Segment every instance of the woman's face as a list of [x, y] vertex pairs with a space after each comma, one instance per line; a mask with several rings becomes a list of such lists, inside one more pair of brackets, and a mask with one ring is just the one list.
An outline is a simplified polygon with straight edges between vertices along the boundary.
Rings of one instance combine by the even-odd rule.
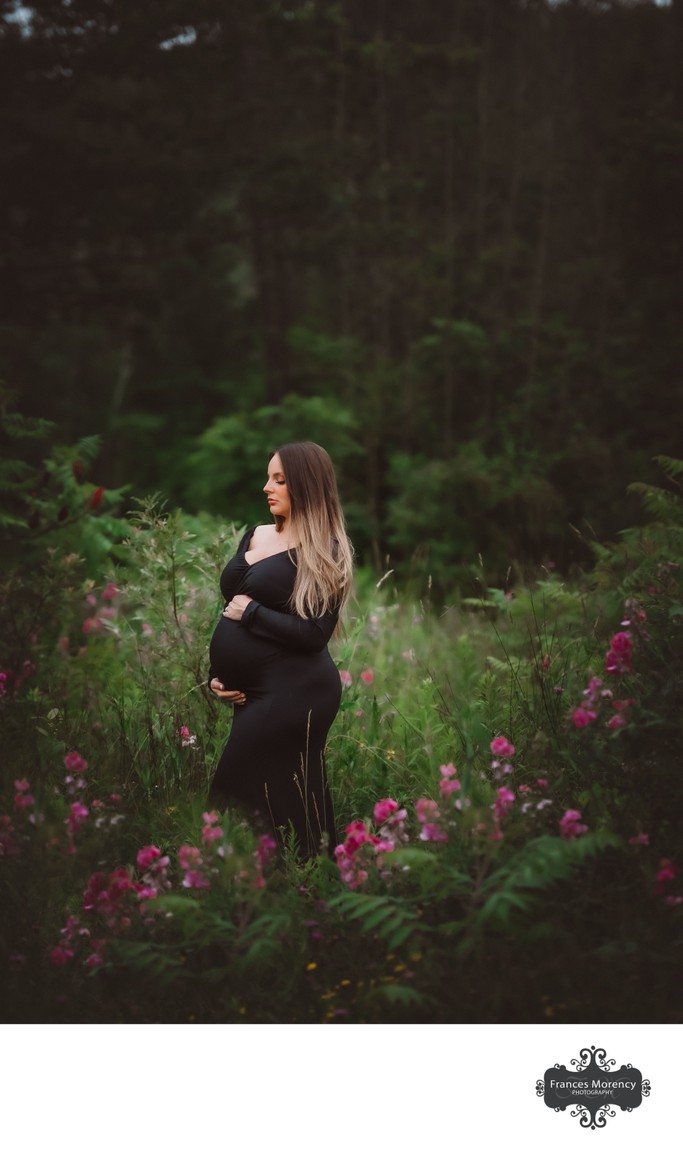
[[275, 454], [270, 461], [268, 471], [268, 480], [264, 487], [264, 491], [268, 498], [268, 504], [272, 515], [288, 520], [291, 510], [291, 505], [284, 474], [279, 454]]

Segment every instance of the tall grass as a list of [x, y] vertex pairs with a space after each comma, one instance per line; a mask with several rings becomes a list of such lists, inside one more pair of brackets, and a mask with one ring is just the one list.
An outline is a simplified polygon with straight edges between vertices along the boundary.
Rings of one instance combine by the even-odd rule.
[[[599, 549], [592, 575], [573, 585], [541, 571], [536, 585], [504, 591], [482, 585], [481, 597], [448, 603], [409, 599], [387, 578], [376, 586], [366, 573], [343, 635], [332, 648], [345, 688], [327, 752], [339, 828], [349, 828], [335, 861], [323, 857], [301, 866], [292, 855], [276, 858], [269, 841], [229, 814], [219, 822], [205, 806], [208, 785], [232, 716], [206, 689], [208, 640], [221, 606], [217, 579], [239, 536], [234, 526], [167, 512], [151, 499], [141, 506], [94, 572], [79, 551], [78, 530], [53, 531], [34, 549], [29, 567], [17, 557], [6, 569], [1, 606], [4, 624], [2, 700], [4, 770], [0, 830], [2, 1017], [7, 1021], [385, 1022], [680, 1021], [683, 1008], [676, 958], [681, 940], [683, 889], [677, 870], [683, 800], [680, 781], [681, 647], [680, 507], [669, 501], [666, 520], [626, 534], [617, 547]], [[605, 660], [619, 634], [628, 636], [628, 658], [610, 671]]]

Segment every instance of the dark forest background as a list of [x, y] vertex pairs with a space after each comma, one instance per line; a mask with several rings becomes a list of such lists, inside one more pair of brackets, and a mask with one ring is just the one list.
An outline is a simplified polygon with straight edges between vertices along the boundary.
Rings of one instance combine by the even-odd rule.
[[242, 523], [264, 520], [262, 486], [266, 451], [291, 438], [315, 438], [329, 449], [338, 467], [351, 532], [361, 561], [432, 573], [443, 582], [471, 569], [480, 554], [497, 575], [541, 563], [568, 571], [588, 554], [576, 531], [611, 539], [639, 513], [625, 491], [631, 481], [661, 480], [651, 457], [682, 453], [683, 3], [516, 0], [232, 0], [38, 0], [17, 19], [16, 4], [0, 0], [0, 346], [6, 405], [54, 421], [63, 442], [101, 434], [103, 447], [90, 477], [107, 489], [126, 485], [129, 497], [157, 490], [189, 512], [206, 510]]

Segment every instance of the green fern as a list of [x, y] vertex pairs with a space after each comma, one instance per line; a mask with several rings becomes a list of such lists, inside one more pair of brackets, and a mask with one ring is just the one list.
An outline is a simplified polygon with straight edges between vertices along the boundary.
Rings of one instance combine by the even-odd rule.
[[607, 848], [619, 845], [620, 840], [616, 836], [605, 833], [595, 833], [570, 841], [552, 836], [545, 836], [532, 840], [505, 865], [497, 869], [483, 884], [480, 893], [486, 899], [477, 914], [478, 923], [506, 926], [512, 911], [527, 912], [534, 904], [536, 895], [556, 882], [566, 879], [574, 869]]
[[629, 493], [639, 496], [650, 513], [655, 515], [657, 519], [665, 522], [671, 518], [678, 519], [683, 519], [683, 504], [679, 495], [675, 492], [668, 491], [653, 485], [641, 482], [637, 482], [629, 485], [627, 489]]
[[638, 482], [630, 484], [627, 490], [641, 498], [650, 513], [654, 514], [657, 520], [666, 523], [672, 522], [678, 524], [683, 523], [683, 501], [681, 497], [683, 473], [683, 461], [663, 455], [653, 457], [678, 490], [671, 491], [652, 484]]
[[365, 934], [376, 933], [378, 937], [386, 941], [390, 950], [397, 948], [418, 932], [423, 932], [429, 929], [405, 901], [401, 903], [391, 897], [366, 894], [362, 892], [345, 892], [330, 901], [330, 906], [339, 910], [344, 918], [357, 923], [361, 932]]
[[394, 1006], [417, 1007], [424, 1007], [430, 1004], [430, 999], [412, 987], [386, 984], [374, 989], [367, 997], [372, 1000], [382, 1000]]
[[654, 457], [655, 460], [670, 479], [676, 483], [680, 480], [683, 480], [683, 461], [661, 454]]

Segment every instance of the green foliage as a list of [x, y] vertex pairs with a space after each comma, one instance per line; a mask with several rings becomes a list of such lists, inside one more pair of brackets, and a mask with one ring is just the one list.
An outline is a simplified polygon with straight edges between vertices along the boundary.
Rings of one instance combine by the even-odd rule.
[[[30, 570], [36, 593], [59, 617], [12, 639], [17, 677], [2, 679], [5, 770], [0, 820], [1, 1010], [6, 1022], [409, 1022], [672, 1021], [683, 1009], [673, 955], [681, 940], [679, 831], [682, 815], [680, 768], [683, 599], [679, 563], [670, 547], [680, 515], [676, 502], [658, 503], [659, 520], [598, 548], [595, 572], [577, 585], [547, 572], [533, 585], [488, 590], [445, 609], [398, 594], [391, 580], [362, 579], [344, 636], [331, 649], [347, 683], [328, 747], [328, 767], [340, 830], [359, 822], [369, 837], [358, 849], [358, 888], [344, 884], [335, 861], [325, 856], [300, 866], [291, 855], [265, 862], [263, 845], [243, 822], [226, 814], [215, 842], [205, 839], [204, 795], [231, 719], [205, 689], [206, 647], [220, 601], [217, 578], [240, 530], [210, 517], [167, 511], [157, 496], [137, 503], [122, 543], [91, 580], [77, 552], [62, 553], [57, 535], [36, 536]], [[137, 852], [152, 843], [167, 857], [167, 885], [141, 907], [134, 885], [121, 896], [119, 916], [84, 910], [83, 894], [94, 873], [131, 884], [147, 882]], [[601, 698], [595, 722], [577, 729], [571, 719], [591, 675], [602, 675], [613, 695]], [[406, 812], [393, 850], [375, 851], [389, 832], [373, 820], [373, 805], [389, 796]], [[613, 634], [631, 632], [633, 670], [609, 676], [603, 662]], [[63, 758], [75, 750], [89, 761], [83, 790], [64, 779]], [[197, 846], [205, 885], [187, 882], [180, 848]], [[503, 734], [516, 745], [507, 769], [493, 759], [490, 740]], [[613, 701], [631, 698], [624, 726], [608, 727]], [[56, 453], [53, 473], [67, 483], [67, 458]], [[86, 816], [73, 815], [76, 798], [89, 808]], [[448, 796], [441, 786], [448, 778], [460, 785]]]
[[233, 519], [239, 514], [244, 521], [251, 523], [263, 520], [266, 510], [262, 490], [265, 481], [269, 456], [283, 442], [309, 439], [323, 443], [342, 471], [358, 458], [359, 449], [355, 436], [355, 422], [349, 411], [332, 398], [289, 396], [278, 406], [268, 406], [217, 418], [199, 437], [187, 460], [185, 492], [188, 504]]
[[674, 453], [681, 439], [680, 382], [682, 301], [677, 244], [682, 149], [674, 59], [682, 55], [677, 5], [506, 2], [493, 20], [482, 0], [460, 0], [458, 20], [451, 20], [442, 0], [393, 5], [269, 4], [189, 7], [177, 25], [167, 7], [75, 0], [22, 8], [25, 26], [0, 17], [0, 83], [13, 111], [1, 122], [0, 245], [8, 284], [0, 326], [2, 367], [26, 418], [50, 417], [69, 443], [101, 431], [100, 479], [106, 490], [164, 490], [172, 505], [251, 521], [259, 515], [264, 453], [285, 438], [310, 434], [328, 446], [338, 465], [357, 553], [379, 575], [387, 551], [402, 579], [470, 592], [471, 567], [480, 553], [501, 582], [510, 564], [521, 579], [549, 560], [565, 573], [590, 561], [587, 546], [567, 525], [602, 539], [634, 521], [624, 492], [628, 478], [651, 484], [653, 452]]
[[330, 901], [330, 908], [339, 910], [342, 916], [352, 922], [356, 922], [362, 933], [374, 935], [385, 942], [389, 950], [393, 951], [408, 943], [417, 944], [417, 935], [430, 929], [421, 922], [416, 912], [419, 908], [411, 906], [407, 900], [375, 895], [371, 895], [360, 892], [356, 894], [343, 893]]
[[[398, 453], [391, 460], [389, 483], [394, 494], [388, 502], [389, 526], [388, 535], [394, 557], [405, 565], [410, 558], [413, 585], [424, 587], [429, 576], [439, 594], [451, 594], [455, 588], [471, 588], [478, 573], [478, 563], [484, 560], [493, 580], [503, 583], [510, 568], [523, 577], [530, 556], [539, 557], [556, 545], [563, 530], [564, 512], [562, 497], [544, 476], [540, 459], [533, 451], [521, 457], [510, 442], [505, 452], [490, 454], [479, 440], [461, 444], [450, 458], [438, 460]], [[424, 541], [412, 552], [415, 539]]]

